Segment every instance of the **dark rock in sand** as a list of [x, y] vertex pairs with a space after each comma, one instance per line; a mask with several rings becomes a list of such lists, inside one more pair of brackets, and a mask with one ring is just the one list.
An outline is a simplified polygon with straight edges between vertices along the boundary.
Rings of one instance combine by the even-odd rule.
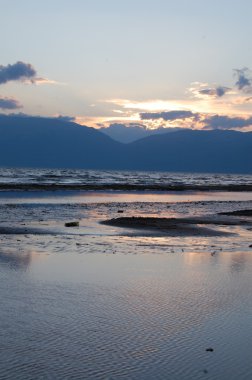
[[214, 350], [214, 349], [210, 347], [211, 348], [207, 348], [206, 351], [207, 352], [213, 352]]
[[77, 221], [73, 221], [75, 222], [67, 222], [65, 223], [65, 227], [79, 227], [79, 222]]

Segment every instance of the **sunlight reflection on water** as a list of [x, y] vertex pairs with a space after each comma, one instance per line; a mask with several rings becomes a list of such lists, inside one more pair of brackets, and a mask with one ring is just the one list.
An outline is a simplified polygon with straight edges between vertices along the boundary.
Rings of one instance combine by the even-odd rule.
[[118, 191], [119, 192], [87, 191], [59, 191], [49, 192], [31, 191], [27, 192], [19, 191], [18, 192], [14, 191], [10, 192], [6, 191], [2, 191], [0, 194], [0, 204], [11, 203], [28, 203], [32, 204], [36, 203], [43, 204], [68, 203], [72, 204], [81, 203], [94, 203], [125, 202], [129, 203], [142, 202], [192, 202], [215, 201], [252, 201], [252, 192], [222, 192], [214, 191], [204, 192], [194, 191], [172, 192], [130, 192], [130, 193]]

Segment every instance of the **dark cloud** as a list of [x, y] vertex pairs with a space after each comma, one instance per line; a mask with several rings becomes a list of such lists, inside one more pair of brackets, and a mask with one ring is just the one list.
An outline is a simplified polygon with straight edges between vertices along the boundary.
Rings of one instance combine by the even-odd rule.
[[71, 122], [75, 122], [76, 120], [76, 118], [72, 116], [69, 116], [59, 115], [57, 118], [63, 121]]
[[174, 111], [154, 112], [148, 112], [140, 113], [140, 116], [141, 120], [149, 120], [162, 119], [166, 121], [170, 121], [177, 120], [177, 119], [181, 120], [189, 118], [197, 118], [197, 114], [190, 111], [188, 111], [174, 110]]
[[215, 88], [208, 88], [200, 90], [199, 89], [199, 94], [210, 96], [217, 97], [221, 97], [225, 95], [230, 89], [230, 88], [222, 86], [219, 86]]
[[252, 117], [247, 118], [237, 117], [232, 117], [220, 115], [212, 115], [214, 116], [205, 117], [203, 121], [202, 121], [204, 125], [204, 129], [241, 129], [250, 126], [252, 126]]
[[2, 84], [6, 83], [10, 81], [14, 81], [31, 80], [35, 79], [36, 73], [36, 71], [31, 64], [26, 63], [19, 61], [12, 65], [10, 64], [6, 66], [0, 65], [0, 84]]
[[12, 98], [6, 98], [0, 97], [0, 109], [7, 109], [5, 110], [17, 109], [22, 108], [22, 105], [16, 100]]
[[235, 69], [234, 71], [237, 78], [237, 80], [235, 84], [238, 89], [243, 91], [246, 92], [251, 92], [252, 90], [252, 81], [251, 74], [249, 69], [245, 67], [246, 68], [240, 69]]

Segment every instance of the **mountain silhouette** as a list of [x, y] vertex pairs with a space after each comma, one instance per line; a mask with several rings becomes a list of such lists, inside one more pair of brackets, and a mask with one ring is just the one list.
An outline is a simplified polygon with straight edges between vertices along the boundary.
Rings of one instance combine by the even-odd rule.
[[[32, 117], [26, 116], [0, 116], [0, 165], [10, 167], [36, 167], [81, 168], [100, 169], [115, 167], [121, 167], [120, 162], [120, 157], [124, 158], [124, 154], [123, 147], [113, 140], [95, 129], [79, 125], [75, 123], [55, 118]], [[114, 156], [118, 157], [114, 162]]]
[[0, 167], [74, 168], [124, 170], [157, 170], [195, 172], [252, 173], [252, 132], [242, 132], [227, 130], [182, 130], [175, 132], [151, 136], [126, 144], [115, 141], [98, 130], [58, 118], [50, 118], [23, 116], [12, 116], [0, 115]]
[[156, 129], [147, 129], [144, 125], [136, 124], [132, 124], [132, 123], [128, 126], [119, 123], [115, 123], [107, 127], [103, 127], [98, 130], [103, 133], [115, 140], [124, 143], [130, 143], [146, 137], [158, 134], [162, 134], [169, 133], [180, 130], [180, 128], [170, 128], [160, 127]]
[[129, 145], [131, 159], [140, 165], [135, 169], [148, 170], [160, 170], [175, 171], [198, 172], [239, 173], [252, 173], [252, 132], [242, 132], [227, 130], [183, 130], [177, 132], [161, 135], [151, 136], [133, 143]]

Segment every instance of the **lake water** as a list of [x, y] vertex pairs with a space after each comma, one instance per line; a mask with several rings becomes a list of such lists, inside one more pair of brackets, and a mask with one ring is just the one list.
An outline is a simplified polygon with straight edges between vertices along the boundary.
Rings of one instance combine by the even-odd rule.
[[[252, 208], [252, 192], [162, 192], [68, 191], [34, 191], [31, 184], [31, 191], [4, 190], [0, 191], [0, 227], [27, 228], [27, 233], [0, 234], [0, 293], [1, 299], [0, 328], [0, 379], [187, 379], [252, 379], [252, 317], [252, 255], [251, 218], [244, 218], [244, 224], [237, 226], [221, 226], [213, 228], [234, 233], [229, 236], [203, 237], [167, 236], [163, 233], [120, 228], [100, 224], [100, 222], [118, 216], [118, 210], [123, 211], [123, 216], [151, 216], [174, 217], [215, 215], [219, 212]], [[161, 174], [169, 182], [198, 183], [199, 176], [165, 173], [127, 173], [108, 173], [72, 171], [71, 183], [80, 181], [85, 185], [92, 176], [92, 181], [112, 183], [116, 181], [150, 183]], [[64, 171], [7, 170], [1, 169], [0, 183], [30, 183], [47, 182], [49, 173], [57, 183], [67, 181]], [[251, 176], [219, 176], [208, 178], [212, 184], [221, 183], [250, 184]], [[65, 228], [64, 222], [78, 220], [81, 225], [77, 228]], [[36, 228], [47, 233], [31, 234], [29, 228]], [[213, 348], [213, 352], [207, 352], [206, 348]]]
[[28, 190], [38, 185], [45, 186], [59, 185], [67, 187], [84, 185], [86, 189], [92, 189], [94, 185], [96, 190], [102, 190], [106, 185], [106, 189], [112, 189], [118, 186], [125, 186], [134, 185], [136, 190], [143, 189], [147, 189], [155, 185], [157, 191], [160, 186], [161, 190], [165, 186], [188, 186], [197, 188], [201, 186], [223, 186], [230, 187], [234, 185], [252, 186], [252, 175], [231, 174], [189, 173], [153, 172], [121, 171], [104, 171], [84, 170], [62, 169], [6, 169], [0, 168], [0, 189], [5, 185], [14, 186], [29, 185]]

